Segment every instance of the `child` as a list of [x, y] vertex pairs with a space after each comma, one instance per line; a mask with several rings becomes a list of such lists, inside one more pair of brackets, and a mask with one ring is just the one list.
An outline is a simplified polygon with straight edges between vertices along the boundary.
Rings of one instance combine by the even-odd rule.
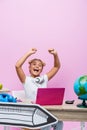
[[[39, 87], [47, 87], [47, 84], [50, 79], [57, 73], [60, 67], [60, 63], [57, 53], [54, 49], [50, 49], [48, 50], [50, 54], [52, 54], [54, 58], [54, 65], [50, 71], [43, 75], [42, 76], [40, 75], [42, 71], [44, 66], [45, 66], [45, 64], [42, 60], [38, 59], [34, 59], [30, 61], [29, 62], [29, 68], [30, 76], [26, 76], [22, 68], [22, 66], [25, 62], [31, 55], [36, 53], [37, 51], [37, 49], [36, 48], [32, 48], [31, 50], [26, 53], [23, 57], [18, 60], [15, 66], [16, 68], [17, 74], [24, 87], [26, 96], [31, 102], [35, 102], [36, 98], [37, 90]], [[58, 123], [54, 129], [57, 130], [62, 130], [62, 122], [58, 122]], [[50, 127], [45, 127], [47, 128], [43, 128], [43, 130], [50, 130]], [[29, 130], [27, 129], [22, 129], [25, 130]]]

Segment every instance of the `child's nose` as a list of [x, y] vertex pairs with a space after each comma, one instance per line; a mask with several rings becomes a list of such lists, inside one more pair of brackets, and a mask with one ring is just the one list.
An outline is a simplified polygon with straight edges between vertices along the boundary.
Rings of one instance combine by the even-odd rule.
[[37, 68], [39, 68], [39, 65], [36, 65]]

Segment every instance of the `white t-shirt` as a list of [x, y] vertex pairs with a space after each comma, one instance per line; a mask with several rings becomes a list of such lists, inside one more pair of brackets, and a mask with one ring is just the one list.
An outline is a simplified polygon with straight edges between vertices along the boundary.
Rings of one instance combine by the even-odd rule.
[[23, 83], [24, 88], [26, 96], [29, 100], [35, 102], [36, 101], [37, 89], [40, 88], [46, 88], [47, 87], [48, 79], [48, 78], [46, 74], [45, 75], [38, 77], [34, 78], [30, 76], [26, 76], [25, 83]]

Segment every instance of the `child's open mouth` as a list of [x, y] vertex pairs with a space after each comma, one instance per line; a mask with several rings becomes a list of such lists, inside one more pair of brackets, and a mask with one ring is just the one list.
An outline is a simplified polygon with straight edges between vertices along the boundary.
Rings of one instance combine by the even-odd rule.
[[34, 69], [34, 72], [39, 72], [39, 70], [38, 69]]

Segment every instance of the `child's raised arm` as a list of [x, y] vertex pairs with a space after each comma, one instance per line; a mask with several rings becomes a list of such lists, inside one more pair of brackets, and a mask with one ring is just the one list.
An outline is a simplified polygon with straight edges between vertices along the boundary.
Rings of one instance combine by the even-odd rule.
[[54, 65], [51, 70], [47, 73], [48, 79], [49, 80], [57, 73], [60, 67], [60, 63], [57, 52], [55, 51], [57, 50], [51, 49], [47, 50], [50, 51], [48, 52], [54, 56]]
[[37, 49], [35, 48], [33, 48], [30, 50], [26, 53], [24, 53], [26, 54], [17, 61], [15, 66], [17, 74], [21, 82], [24, 83], [25, 81], [26, 76], [22, 68], [22, 66], [29, 56], [35, 53], [36, 53]]

